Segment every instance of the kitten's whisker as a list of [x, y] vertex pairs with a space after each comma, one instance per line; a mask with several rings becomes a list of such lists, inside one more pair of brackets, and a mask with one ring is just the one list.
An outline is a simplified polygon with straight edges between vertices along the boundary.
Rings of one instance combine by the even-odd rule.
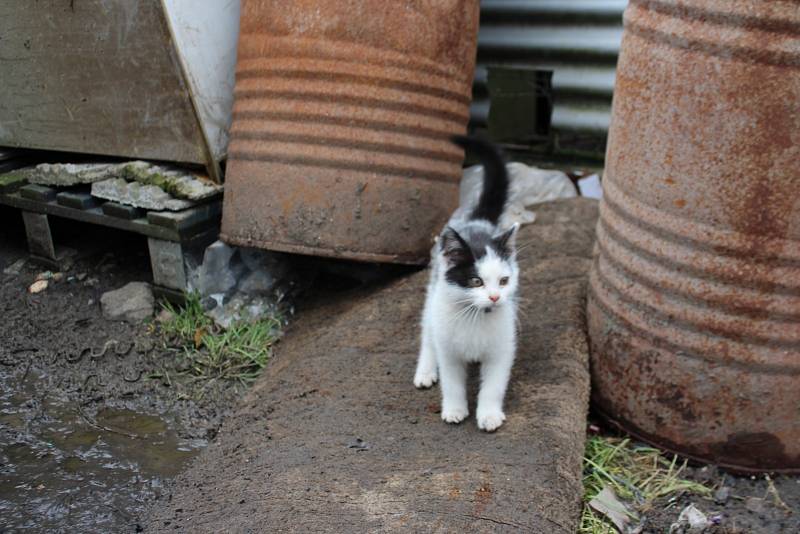
[[469, 315], [469, 311], [475, 306], [471, 305], [463, 308], [458, 312], [456, 314], [452, 316], [448, 322], [448, 324], [451, 324], [464, 317]]

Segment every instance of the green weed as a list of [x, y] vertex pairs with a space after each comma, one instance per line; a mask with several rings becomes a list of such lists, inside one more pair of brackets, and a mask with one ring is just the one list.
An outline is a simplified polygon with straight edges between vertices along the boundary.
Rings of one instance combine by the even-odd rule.
[[169, 318], [161, 322], [159, 329], [166, 343], [179, 348], [188, 365], [184, 370], [199, 379], [227, 379], [247, 383], [252, 382], [266, 365], [272, 353], [273, 344], [281, 337], [281, 317], [276, 313], [251, 322], [243, 321], [233, 324], [226, 330], [218, 329], [211, 319], [204, 314], [199, 296], [192, 294], [187, 296], [185, 306], [175, 307], [168, 303], [162, 305], [169, 313]]
[[654, 448], [635, 444], [628, 438], [620, 438], [600, 436], [591, 436], [587, 441], [584, 458], [584, 506], [579, 534], [608, 534], [617, 532], [611, 523], [591, 510], [588, 504], [605, 486], [609, 486], [620, 499], [631, 504], [631, 508], [639, 512], [646, 513], [657, 499], [688, 493], [704, 496], [709, 496], [713, 490], [701, 484], [681, 477], [687, 462], [679, 463], [677, 456], [669, 456]]

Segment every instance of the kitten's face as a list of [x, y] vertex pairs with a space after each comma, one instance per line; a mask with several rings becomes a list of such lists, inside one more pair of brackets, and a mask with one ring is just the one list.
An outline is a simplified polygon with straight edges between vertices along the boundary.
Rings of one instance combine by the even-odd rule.
[[518, 283], [518, 269], [515, 258], [514, 239], [518, 227], [515, 225], [511, 230], [497, 236], [479, 232], [462, 238], [455, 230], [447, 229], [442, 237], [442, 255], [445, 261], [445, 280], [460, 307], [471, 305], [486, 311], [513, 303], [513, 298], [516, 292]]

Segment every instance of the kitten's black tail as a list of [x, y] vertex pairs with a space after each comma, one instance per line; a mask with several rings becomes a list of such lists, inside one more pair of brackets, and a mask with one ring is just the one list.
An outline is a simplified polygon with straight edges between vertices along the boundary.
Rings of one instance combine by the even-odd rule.
[[509, 180], [505, 163], [501, 154], [492, 143], [474, 137], [454, 136], [451, 139], [454, 143], [477, 156], [482, 164], [484, 171], [484, 181], [482, 191], [477, 205], [470, 217], [472, 219], [485, 219], [496, 226], [504, 210], [508, 195], [509, 187]]

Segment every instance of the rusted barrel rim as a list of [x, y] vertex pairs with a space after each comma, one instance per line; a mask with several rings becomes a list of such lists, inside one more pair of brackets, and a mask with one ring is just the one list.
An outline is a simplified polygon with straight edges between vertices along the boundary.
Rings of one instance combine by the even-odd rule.
[[593, 391], [591, 397], [592, 411], [617, 430], [633, 437], [637, 440], [665, 452], [689, 461], [692, 465], [714, 465], [725, 470], [731, 474], [746, 475], [769, 474], [796, 475], [800, 474], [800, 468], [781, 468], [759, 469], [723, 462], [718, 462], [709, 457], [688, 453], [683, 449], [666, 442], [663, 438], [654, 437], [633, 425], [624, 423], [607, 413], [602, 407], [602, 402]]
[[281, 252], [338, 259], [344, 259], [370, 263], [393, 263], [412, 266], [424, 266], [428, 263], [428, 259], [410, 255], [396, 255], [369, 253], [344, 249], [338, 250], [327, 248], [296, 245], [276, 242], [274, 241], [264, 242], [252, 239], [245, 239], [220, 233], [220, 239], [226, 243], [237, 246], [261, 248]]

